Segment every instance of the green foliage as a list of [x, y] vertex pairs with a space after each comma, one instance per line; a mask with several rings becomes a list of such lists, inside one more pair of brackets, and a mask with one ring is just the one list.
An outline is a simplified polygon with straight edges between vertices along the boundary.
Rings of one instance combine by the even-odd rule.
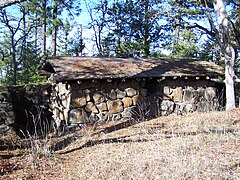
[[[39, 66], [40, 58], [36, 56], [34, 49], [34, 46], [30, 45], [33, 44], [29, 42], [25, 48], [24, 46], [24, 50], [22, 48], [20, 44], [17, 48], [17, 51], [20, 52], [24, 51], [24, 53], [24, 55], [19, 54], [19, 59], [17, 60], [18, 64], [17, 73], [17, 82], [18, 84], [29, 83], [43, 82], [46, 78], [42, 77], [37, 74], [37, 70]], [[8, 57], [4, 57], [0, 63], [0, 71], [1, 73], [0, 84], [6, 84], [4, 85], [12, 84], [13, 78], [12, 58], [6, 51], [4, 55]], [[2, 46], [7, 47], [9, 45], [5, 44]]]
[[[40, 59], [38, 55], [39, 51], [36, 43], [34, 43], [38, 41], [33, 38], [36, 33], [36, 28], [34, 28], [40, 24], [35, 23], [34, 15], [30, 13], [33, 11], [32, 6], [37, 1], [34, 1], [29, 4], [25, 3], [15, 8], [19, 11], [19, 14], [10, 15], [10, 10], [6, 9], [2, 11], [3, 13], [0, 19], [1, 24], [4, 28], [5, 32], [1, 34], [2, 38], [1, 40], [1, 45], [2, 61], [0, 66], [1, 70], [1, 84], [5, 84], [26, 83], [35, 82], [43, 78], [37, 78], [37, 68], [39, 65]], [[35, 77], [34, 79], [31, 77]]]
[[60, 49], [61, 53], [61, 55], [68, 56], [82, 56], [83, 54], [83, 50], [85, 47], [85, 45], [83, 41], [82, 36], [81, 28], [77, 28], [79, 29], [74, 33], [72, 37], [69, 37], [69, 34], [68, 27], [65, 27], [65, 32], [63, 36], [65, 38], [60, 39], [60, 43], [62, 44], [64, 48]]
[[198, 47], [197, 43], [196, 34], [193, 32], [189, 30], [182, 30], [182, 34], [180, 39], [179, 37], [178, 43], [173, 45], [174, 53], [172, 56], [177, 57], [196, 57], [198, 53]]
[[196, 57], [197, 53], [197, 48], [196, 44], [183, 44], [185, 43], [182, 44], [174, 45], [174, 49], [176, 50], [176, 53], [172, 56], [177, 57], [187, 57], [191, 58]]
[[[145, 56], [150, 56], [150, 46], [158, 46], [161, 35], [160, 31], [161, 31], [158, 20], [159, 20], [160, 16], [158, 15], [159, 11], [158, 6], [158, 2], [148, 1], [136, 1], [132, 0], [127, 2], [122, 1], [113, 3], [108, 10], [108, 17], [109, 31], [107, 35], [104, 39], [103, 48], [106, 55], [110, 54], [114, 54], [117, 56], [131, 56], [135, 53], [144, 55]], [[112, 46], [109, 49], [109, 44]]]

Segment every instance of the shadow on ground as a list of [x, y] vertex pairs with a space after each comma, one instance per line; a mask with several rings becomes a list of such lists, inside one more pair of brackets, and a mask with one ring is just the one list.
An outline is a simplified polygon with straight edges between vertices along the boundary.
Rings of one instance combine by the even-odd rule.
[[[232, 129], [224, 129], [222, 130], [210, 129], [207, 131], [196, 131], [180, 132], [168, 131], [164, 131], [164, 128], [166, 125], [162, 123], [158, 123], [148, 127], [143, 127], [148, 129], [147, 130], [147, 135], [156, 135], [161, 138], [173, 138], [180, 137], [195, 136], [201, 134], [208, 135], [215, 134], [222, 135], [220, 134], [232, 133], [232, 134], [236, 133], [236, 130]], [[145, 138], [140, 138], [135, 140], [131, 139], [131, 137], [136, 136], [140, 136], [143, 134], [139, 133], [134, 133], [136, 134], [127, 135], [119, 137], [106, 139], [92, 140], [90, 140], [84, 144], [80, 146], [63, 152], [59, 152], [59, 154], [67, 154], [81, 149], [90, 147], [101, 144], [118, 143], [126, 143], [147, 142], [154, 141], [157, 139]], [[115, 131], [134, 125], [135, 124], [130, 124], [125, 122], [123, 123], [108, 127], [98, 132], [93, 134], [94, 135], [98, 135], [96, 134], [102, 133], [106, 134]], [[64, 149], [62, 148], [61, 148], [57, 150]], [[138, 127], [136, 128], [140, 128], [142, 127]]]

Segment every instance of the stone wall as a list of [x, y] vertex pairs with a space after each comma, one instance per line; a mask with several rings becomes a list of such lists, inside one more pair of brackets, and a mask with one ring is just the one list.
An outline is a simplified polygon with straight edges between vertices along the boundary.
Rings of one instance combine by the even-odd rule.
[[12, 130], [11, 126], [14, 122], [14, 114], [12, 105], [12, 101], [11, 96], [6, 88], [0, 87], [0, 134], [3, 134], [14, 133], [13, 128]]
[[49, 132], [54, 122], [59, 131], [59, 127], [74, 128], [81, 127], [90, 124], [98, 124], [110, 120], [118, 120], [124, 118], [129, 119], [144, 120], [147, 118], [151, 118], [162, 115], [167, 115], [172, 113], [181, 114], [196, 111], [204, 112], [215, 110], [220, 110], [223, 97], [223, 85], [211, 81], [206, 79], [188, 79], [180, 78], [176, 79], [172, 78], [163, 79], [151, 78], [134, 78], [130, 79], [115, 79], [89, 80], [58, 82], [52, 82], [51, 84], [29, 85], [10, 87], [4, 91], [0, 89], [0, 133], [11, 132], [12, 128], [20, 135], [31, 133], [32, 134], [43, 134]]
[[182, 113], [198, 111], [199, 112], [205, 112], [219, 110], [220, 106], [219, 101], [217, 94], [217, 89], [214, 87], [208, 87], [202, 88], [204, 87], [197, 88], [189, 87], [189, 86], [185, 88], [180, 87], [174, 88], [170, 88], [169, 86], [165, 86], [164, 89], [164, 93], [163, 100], [161, 104], [162, 111], [162, 115], [166, 115], [171, 113], [174, 112], [178, 114], [182, 114]]
[[118, 79], [112, 80], [108, 80], [84, 80], [76, 82], [62, 82], [54, 84], [52, 93], [51, 106], [53, 113], [53, 117], [57, 123], [58, 128], [63, 123], [72, 126], [79, 126], [84, 125], [90, 123], [100, 123], [109, 120], [117, 120], [122, 118], [126, 118], [131, 116], [131, 111], [139, 102], [144, 100], [147, 96], [147, 89], [144, 88], [145, 81], [141, 80], [129, 79], [124, 80]]
[[172, 79], [168, 79], [160, 80], [155, 78], [147, 79], [139, 79], [125, 79], [91, 80], [86, 80], [54, 83], [52, 88], [51, 105], [53, 116], [58, 128], [63, 124], [71, 127], [75, 127], [88, 124], [101, 123], [108, 120], [117, 120], [123, 118], [140, 118], [138, 119], [152, 118], [161, 115], [167, 115], [173, 113], [179, 114], [196, 111], [204, 112], [220, 109], [219, 96], [219, 90], [215, 82], [204, 80], [189, 79], [191, 80], [181, 79], [176, 80]]
[[[52, 114], [49, 108], [50, 102], [51, 88], [51, 84], [27, 84], [29, 85], [18, 86], [14, 86], [6, 88], [5, 87], [5, 91], [0, 91], [0, 110], [1, 118], [0, 120], [1, 126], [5, 125], [5, 129], [13, 130], [19, 135], [23, 136], [27, 136], [30, 134], [42, 135], [48, 132], [51, 126]], [[2, 127], [2, 131], [0, 133], [4, 133]]]
[[161, 105], [161, 114], [166, 115], [172, 113], [180, 114], [185, 113], [197, 111], [200, 112], [206, 112], [219, 110], [223, 110], [223, 98], [224, 94], [223, 89], [223, 84], [216, 83], [212, 81], [198, 79], [194, 78], [182, 79], [179, 78], [175, 80], [173, 79], [164, 80], [163, 82], [159, 83], [157, 88], [159, 93], [163, 95]]

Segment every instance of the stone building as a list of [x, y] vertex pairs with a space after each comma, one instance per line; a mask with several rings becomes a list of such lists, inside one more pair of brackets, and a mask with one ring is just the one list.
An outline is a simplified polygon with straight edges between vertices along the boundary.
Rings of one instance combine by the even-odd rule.
[[223, 68], [212, 63], [195, 59], [158, 59], [153, 58], [149, 59], [137, 58], [106, 58], [84, 57], [57, 57], [48, 60], [41, 70], [42, 73], [49, 76], [49, 80], [52, 85], [51, 99], [51, 103], [50, 107], [53, 114], [53, 118], [58, 125], [62, 123], [72, 126], [80, 125], [90, 123], [98, 123], [110, 120], [117, 120], [123, 118], [149, 118], [161, 115], [167, 115], [171, 113], [181, 114], [186, 112], [219, 110], [222, 106], [223, 100]]

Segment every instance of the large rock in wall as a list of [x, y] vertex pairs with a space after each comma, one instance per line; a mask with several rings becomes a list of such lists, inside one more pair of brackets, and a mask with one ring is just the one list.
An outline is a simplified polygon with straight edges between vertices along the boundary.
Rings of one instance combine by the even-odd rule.
[[[77, 83], [70, 87], [70, 85], [66, 83], [60, 82], [58, 83], [53, 83], [52, 85], [51, 92], [51, 96], [50, 101], [51, 99], [51, 105], [50, 105], [52, 113], [52, 117], [54, 121], [56, 126], [59, 127], [67, 123], [69, 116], [70, 105], [75, 108], [82, 107], [86, 104], [86, 100], [81, 89], [81, 92], [79, 89], [79, 84], [77, 84]], [[71, 100], [71, 97], [74, 97], [74, 100]], [[76, 115], [76, 112], [71, 113]], [[74, 115], [71, 116], [75, 117]]]

